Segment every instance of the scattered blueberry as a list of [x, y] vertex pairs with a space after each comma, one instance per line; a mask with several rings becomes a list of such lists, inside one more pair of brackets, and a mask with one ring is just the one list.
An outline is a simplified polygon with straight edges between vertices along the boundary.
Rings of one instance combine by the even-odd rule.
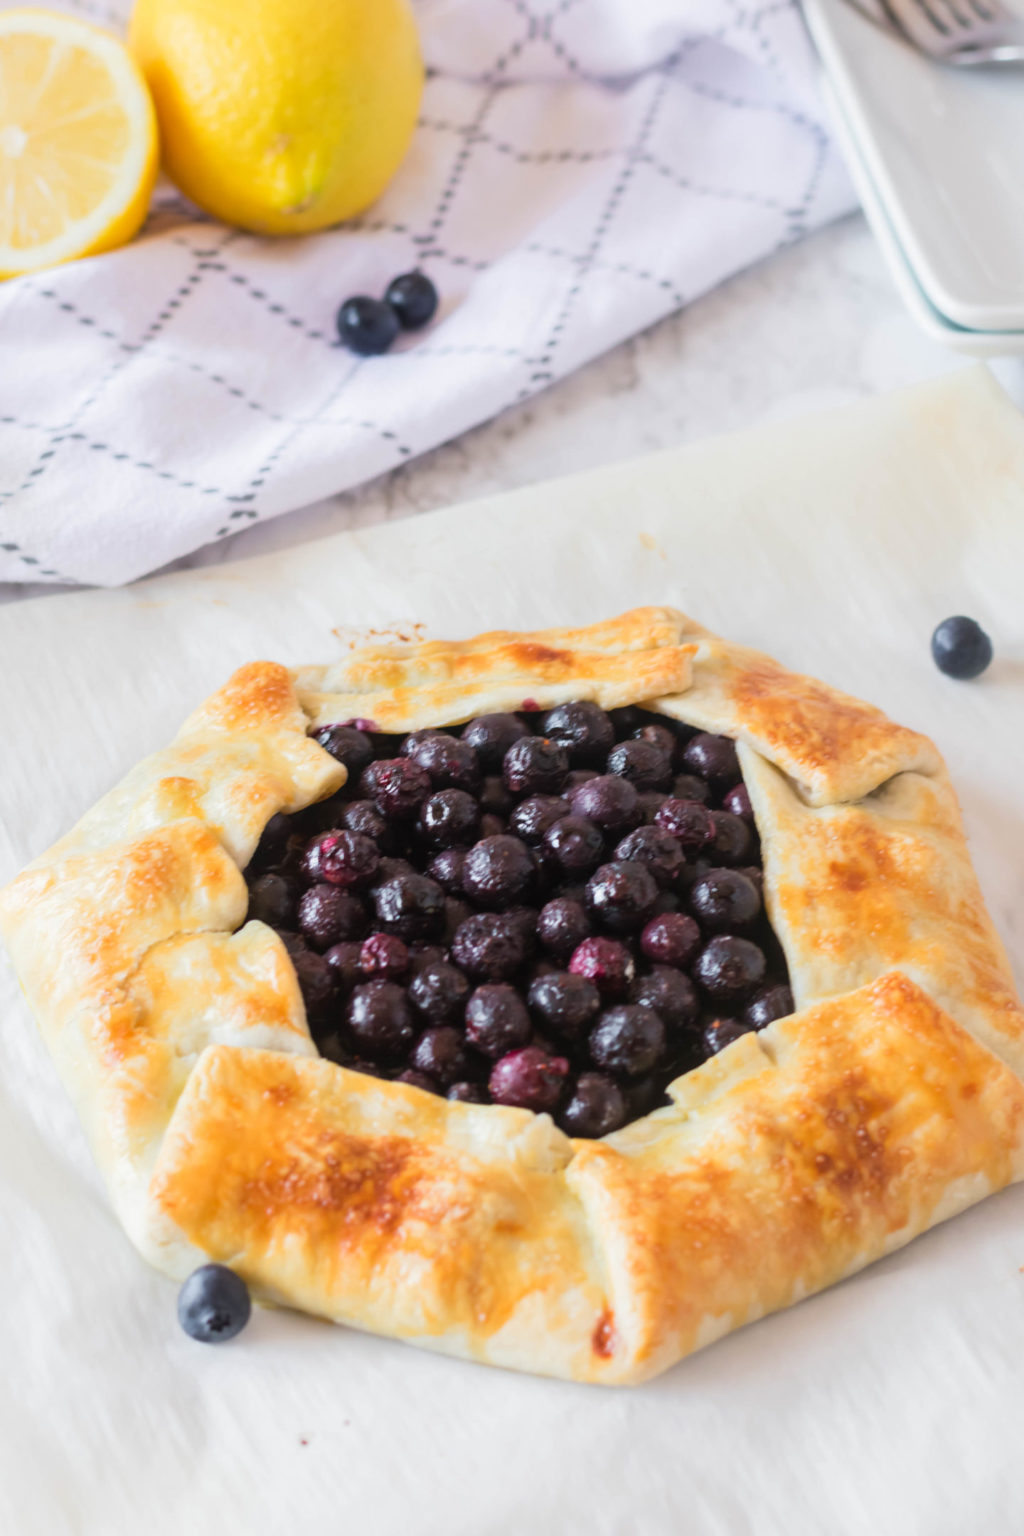
[[973, 679], [987, 669], [993, 658], [993, 649], [991, 639], [975, 620], [962, 615], [948, 618], [939, 624], [932, 635], [931, 648], [933, 659], [942, 673], [959, 680]]
[[178, 1294], [177, 1311], [181, 1327], [192, 1339], [207, 1343], [225, 1342], [238, 1334], [248, 1322], [251, 1314], [251, 1299], [245, 1282], [231, 1269], [221, 1264], [209, 1263], [198, 1267], [183, 1283]]
[[341, 342], [352, 351], [362, 356], [376, 356], [389, 350], [399, 333], [400, 321], [395, 309], [388, 303], [362, 294], [345, 300], [339, 308], [336, 319], [337, 331]]
[[433, 317], [438, 307], [438, 295], [434, 283], [423, 273], [417, 270], [395, 277], [388, 286], [385, 293], [385, 301], [392, 309], [403, 329], [412, 331], [425, 327]]

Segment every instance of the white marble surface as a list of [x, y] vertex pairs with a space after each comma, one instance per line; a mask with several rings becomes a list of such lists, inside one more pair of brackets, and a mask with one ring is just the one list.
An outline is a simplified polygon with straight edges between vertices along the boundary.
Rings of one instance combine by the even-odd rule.
[[[844, 220], [732, 280], [707, 297], [619, 347], [527, 403], [362, 488], [248, 530], [179, 562], [182, 567], [222, 562], [303, 542], [337, 531], [410, 516], [483, 495], [820, 406], [828, 406], [911, 383], [963, 365], [964, 359], [926, 338], [905, 312], [864, 219], [858, 215]], [[1024, 361], [995, 363], [994, 372], [1017, 398], [1024, 400]], [[55, 592], [52, 587], [0, 585], [0, 602]]]

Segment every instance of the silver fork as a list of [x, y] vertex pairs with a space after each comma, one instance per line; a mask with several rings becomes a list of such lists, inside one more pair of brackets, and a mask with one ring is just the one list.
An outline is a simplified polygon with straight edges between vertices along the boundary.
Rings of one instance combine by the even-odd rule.
[[1000, 0], [880, 0], [881, 7], [894, 25], [916, 48], [942, 63], [956, 67], [1024, 62], [1024, 19], [1010, 11]]

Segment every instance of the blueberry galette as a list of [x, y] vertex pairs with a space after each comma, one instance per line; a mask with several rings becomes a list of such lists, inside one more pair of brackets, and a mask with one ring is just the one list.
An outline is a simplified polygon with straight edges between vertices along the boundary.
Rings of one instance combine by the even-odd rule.
[[179, 1277], [208, 1259], [231, 1265], [263, 1298], [488, 1363], [597, 1382], [638, 1382], [733, 1328], [827, 1286], [1024, 1173], [1024, 1017], [970, 864], [955, 798], [936, 748], [875, 710], [662, 609], [642, 609], [588, 629], [367, 649], [321, 668], [249, 664], [187, 721], [173, 746], [145, 761], [0, 896], [0, 920], [32, 1008], [82, 1114], [123, 1224], [147, 1258]]

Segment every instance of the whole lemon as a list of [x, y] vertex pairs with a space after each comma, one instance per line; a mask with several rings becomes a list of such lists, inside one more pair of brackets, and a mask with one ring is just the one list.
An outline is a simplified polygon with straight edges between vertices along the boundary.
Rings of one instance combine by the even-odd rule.
[[131, 20], [130, 43], [156, 102], [166, 172], [185, 194], [217, 218], [258, 232], [284, 234], [318, 230], [358, 213], [379, 196], [403, 159], [415, 126], [424, 77], [417, 32], [409, 0], [138, 0]]

